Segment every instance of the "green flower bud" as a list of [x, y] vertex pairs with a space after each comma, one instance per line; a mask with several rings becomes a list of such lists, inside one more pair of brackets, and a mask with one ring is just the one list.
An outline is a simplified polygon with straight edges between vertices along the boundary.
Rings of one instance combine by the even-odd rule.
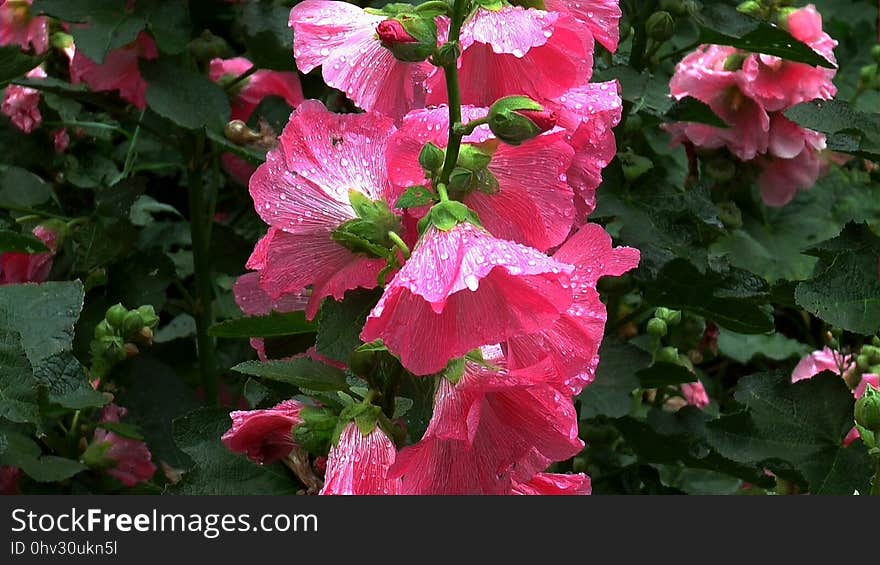
[[420, 233], [423, 233], [430, 224], [442, 231], [449, 231], [457, 225], [461, 223], [468, 222], [477, 225], [481, 225], [477, 216], [465, 204], [453, 200], [449, 200], [434, 205], [426, 216], [419, 221], [418, 226]]
[[107, 311], [105, 317], [108, 323], [114, 328], [118, 329], [122, 327], [123, 320], [128, 312], [128, 309], [124, 307], [120, 302], [115, 305], [110, 307]]
[[306, 407], [300, 413], [301, 423], [293, 428], [293, 441], [307, 451], [315, 455], [323, 455], [327, 453], [338, 422], [337, 416], [326, 410], [318, 408]]
[[869, 384], [866, 388], [864, 395], [856, 401], [854, 412], [855, 421], [860, 426], [876, 433], [880, 430], [880, 390]]
[[661, 0], [660, 4], [660, 8], [676, 16], [683, 16], [687, 15], [687, 7], [682, 0]]
[[647, 331], [649, 335], [659, 338], [667, 335], [668, 331], [667, 323], [663, 320], [657, 317], [650, 319], [647, 325]]
[[153, 305], [143, 305], [137, 308], [137, 312], [139, 313], [143, 320], [143, 325], [150, 328], [154, 328], [157, 326], [160, 319], [156, 314]]
[[432, 61], [436, 66], [445, 67], [449, 67], [457, 64], [457, 60], [461, 53], [460, 48], [457, 43], [444, 43], [439, 49], [437, 53], [433, 58]]
[[737, 6], [737, 11], [749, 15], [754, 16], [759, 16], [763, 9], [760, 2], [753, 0], [748, 0]]
[[502, 141], [511, 145], [516, 145], [533, 138], [555, 127], [557, 119], [554, 113], [526, 96], [508, 96], [498, 100], [491, 106], [488, 116], [489, 126], [494, 135]]
[[144, 322], [142, 316], [136, 311], [132, 311], [124, 316], [122, 327], [122, 335], [127, 336], [138, 333], [144, 326]]
[[869, 370], [871, 365], [871, 361], [870, 357], [864, 354], [857, 355], [857, 365], [860, 370], [864, 372]]
[[433, 18], [424, 18], [417, 15], [402, 14], [380, 22], [376, 28], [376, 32], [383, 46], [391, 51], [398, 60], [406, 62], [417, 62], [424, 61], [434, 53], [437, 47], [437, 31]]
[[487, 167], [491, 161], [491, 155], [472, 145], [466, 144], [461, 146], [456, 166], [472, 171], [478, 171]]
[[646, 29], [648, 36], [656, 41], [661, 42], [668, 40], [675, 34], [675, 23], [671, 14], [666, 11], [659, 11], [651, 14], [646, 23]]
[[212, 59], [224, 57], [229, 49], [227, 44], [224, 39], [213, 34], [209, 30], [204, 30], [199, 37], [190, 42], [189, 46], [189, 50], [195, 59], [201, 62], [206, 62]]
[[876, 78], [878, 69], [878, 65], [876, 64], [872, 64], [864, 66], [860, 69], [860, 78], [863, 83], [868, 84], [872, 83], [875, 78]]
[[445, 152], [433, 143], [429, 142], [422, 147], [418, 158], [419, 164], [426, 173], [432, 174], [438, 171], [443, 166], [445, 158]]
[[94, 337], [100, 340], [104, 338], [113, 337], [115, 334], [114, 329], [106, 319], [100, 322], [96, 327], [94, 333]]
[[679, 356], [678, 349], [674, 347], [662, 347], [658, 352], [657, 357], [657, 361], [662, 362], [675, 364], [679, 363]]

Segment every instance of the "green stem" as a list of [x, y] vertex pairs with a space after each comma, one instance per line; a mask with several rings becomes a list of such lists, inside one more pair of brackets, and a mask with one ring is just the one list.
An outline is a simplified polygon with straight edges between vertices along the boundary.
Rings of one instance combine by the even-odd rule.
[[410, 259], [410, 251], [406, 243], [402, 240], [398, 234], [392, 231], [388, 231], [388, 237], [393, 243], [401, 252], [405, 259]]
[[472, 120], [467, 123], [460, 126], [455, 129], [457, 129], [456, 133], [460, 133], [463, 137], [471, 134], [476, 128], [480, 126], [488, 123], [488, 117], [481, 118]]
[[[461, 102], [457, 64], [457, 60], [443, 66], [448, 97], [449, 119], [449, 134], [444, 165], [438, 182], [444, 185], [448, 184], [450, 176], [456, 165], [463, 135], [460, 130], [461, 116]], [[459, 41], [461, 28], [468, 11], [469, 0], [455, 0], [451, 19], [448, 43], [457, 45]]]
[[205, 188], [202, 175], [204, 161], [205, 137], [201, 134], [194, 139], [188, 166], [187, 182], [189, 194], [190, 220], [195, 283], [195, 299], [193, 312], [196, 323], [199, 366], [206, 403], [217, 404], [218, 396], [215, 345], [213, 338], [208, 335], [208, 330], [213, 323], [213, 282], [211, 258], [209, 224], [211, 218], [207, 215], [211, 204], [205, 201]]
[[57, 219], [67, 221], [68, 221], [72, 218], [66, 216], [55, 214], [48, 212], [35, 210], [25, 207], [11, 206], [5, 205], [0, 206], [0, 210], [7, 210], [5, 211], [40, 217], [44, 217]]
[[232, 89], [238, 84], [245, 80], [254, 74], [258, 69], [257, 65], [253, 65], [247, 70], [242, 73], [235, 78], [224, 86], [225, 91], [229, 91]]

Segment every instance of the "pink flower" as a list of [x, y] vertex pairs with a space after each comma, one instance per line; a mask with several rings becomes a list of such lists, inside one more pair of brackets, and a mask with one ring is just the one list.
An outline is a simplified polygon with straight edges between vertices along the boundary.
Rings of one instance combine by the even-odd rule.
[[327, 458], [325, 480], [320, 495], [393, 495], [400, 494], [400, 480], [388, 478], [388, 470], [394, 462], [397, 452], [393, 443], [383, 431], [377, 427], [367, 435], [363, 435], [356, 425], [352, 422], [345, 427], [336, 445], [332, 447]]
[[[39, 107], [41, 96], [41, 91], [28, 87], [11, 84], [6, 87], [0, 109], [18, 129], [25, 133], [29, 134], [40, 126], [42, 122], [42, 117]], [[39, 66], [27, 73], [27, 78], [36, 79], [46, 78], [46, 73]]]
[[349, 191], [358, 192], [372, 200], [383, 200], [390, 190], [385, 167], [385, 147], [395, 130], [391, 120], [371, 113], [339, 115], [328, 112], [318, 101], [305, 101], [292, 115], [279, 140], [279, 146], [268, 153], [266, 162], [257, 169], [250, 181], [250, 192], [259, 215], [271, 226], [268, 233], [257, 245], [246, 267], [260, 271], [260, 286], [274, 299], [286, 294], [299, 292], [311, 284], [312, 292], [306, 313], [312, 319], [325, 296], [331, 296], [340, 301], [346, 291], [358, 287], [373, 288], [386, 261], [352, 251], [332, 238], [333, 232], [347, 221], [358, 218], [349, 201]]
[[810, 378], [824, 371], [830, 371], [839, 375], [848, 375], [851, 371], [855, 369], [855, 364], [850, 355], [843, 355], [833, 350], [826, 346], [824, 349], [815, 351], [801, 359], [793, 371], [792, 378], [793, 383]]
[[101, 63], [95, 62], [83, 55], [81, 51], [76, 51], [70, 65], [71, 80], [73, 84], [85, 83], [94, 91], [118, 91], [121, 98], [141, 109], [146, 108], [146, 83], [142, 77], [138, 65], [139, 59], [156, 59], [159, 55], [154, 41], [147, 33], [141, 32], [135, 41], [124, 47], [110, 51]]
[[[496, 11], [481, 8], [463, 25], [460, 41], [462, 55], [459, 61], [461, 103], [487, 107], [500, 98], [510, 95], [526, 95], [539, 102], [555, 98], [574, 87], [588, 82], [592, 74], [593, 36], [570, 14], [507, 6]], [[430, 104], [441, 104], [447, 100], [443, 72], [435, 70], [428, 83]], [[442, 30], [441, 36], [448, 33], [448, 20], [441, 19], [438, 31]]]
[[[232, 102], [232, 110], [231, 119], [247, 121], [253, 112], [264, 98], [271, 96], [277, 96], [283, 98], [287, 104], [294, 108], [304, 100], [298, 74], [291, 72], [282, 72], [267, 70], [259, 70], [237, 85], [237, 95]], [[254, 65], [243, 56], [231, 59], [213, 59], [210, 63], [210, 79], [216, 82], [225, 77], [235, 78], [248, 70]]]
[[[107, 470], [107, 474], [118, 480], [127, 487], [132, 487], [139, 483], [149, 481], [155, 472], [156, 468], [151, 459], [150, 451], [143, 441], [127, 438], [101, 428], [95, 428], [93, 443], [110, 443], [110, 447], [105, 456], [114, 462], [114, 466]], [[118, 423], [128, 413], [125, 408], [111, 404], [103, 408], [100, 417], [100, 422], [107, 422]]]
[[299, 70], [306, 74], [320, 65], [325, 83], [342, 91], [363, 110], [376, 112], [398, 119], [412, 109], [424, 107], [425, 97], [424, 82], [433, 67], [427, 62], [409, 63], [397, 60], [391, 51], [382, 46], [376, 31], [377, 25], [386, 20], [386, 16], [370, 14], [355, 6], [344, 2], [320, 0], [304, 0], [291, 10], [289, 24], [294, 33], [294, 54]]
[[32, 254], [14, 252], [0, 253], [0, 284], [13, 284], [33, 282], [42, 283], [47, 279], [53, 263], [53, 259], [57, 248], [57, 233], [41, 225], [33, 229], [33, 234], [44, 243], [49, 250], [48, 252]]
[[54, 148], [57, 154], [62, 154], [66, 152], [70, 143], [70, 138], [66, 128], [59, 128], [52, 132]]
[[22, 471], [18, 467], [3, 465], [0, 468], [0, 495], [14, 495], [19, 493], [18, 487], [18, 483], [22, 475]]
[[570, 305], [572, 294], [568, 279], [573, 267], [550, 258], [531, 248], [495, 238], [481, 228], [464, 222], [445, 232], [430, 226], [415, 248], [410, 258], [390, 283], [367, 319], [361, 338], [365, 343], [381, 338], [387, 348], [398, 356], [405, 367], [418, 376], [441, 371], [450, 359], [463, 356], [474, 348], [499, 342], [517, 335], [540, 331], [553, 324]]
[[710, 400], [703, 385], [699, 380], [691, 383], [681, 383], [681, 390], [687, 404], [694, 406], [701, 409], [709, 405]]
[[584, 474], [561, 474], [539, 473], [526, 483], [514, 483], [511, 494], [522, 495], [588, 495], [592, 494], [591, 482], [590, 477]]
[[[273, 311], [283, 313], [287, 312], [302, 311], [307, 307], [309, 299], [307, 293], [303, 292], [291, 294], [286, 294], [274, 299], [260, 287], [259, 273], [251, 272], [239, 277], [234, 284], [233, 291], [235, 302], [246, 316], [264, 316], [269, 314]], [[268, 361], [264, 338], [250, 338], [250, 344], [257, 352], [259, 359], [263, 361]]]
[[[760, 54], [750, 54], [743, 63], [742, 72], [747, 79], [746, 92], [769, 112], [784, 110], [799, 103], [816, 99], [832, 99], [838, 91], [832, 82], [837, 70], [811, 66], [807, 64], [788, 61], [778, 57]], [[838, 43], [822, 30], [822, 17], [812, 4], [793, 12], [786, 18], [786, 24], [792, 36], [811, 47], [831, 63], [836, 63], [833, 50]]]
[[286, 400], [270, 409], [231, 412], [232, 426], [222, 437], [222, 441], [230, 451], [244, 454], [255, 463], [268, 464], [286, 458], [293, 448], [292, 429], [303, 421], [299, 415], [304, 405], [294, 400]]
[[18, 45], [25, 51], [31, 48], [38, 54], [42, 54], [48, 50], [49, 40], [46, 18], [41, 16], [35, 17], [31, 14], [30, 6], [33, 0], [1, 0], [0, 5], [0, 45]]
[[583, 444], [578, 438], [577, 415], [571, 400], [547, 382], [552, 373], [548, 363], [517, 371], [508, 371], [502, 357], [488, 357], [489, 368], [467, 360], [463, 376], [456, 385], [441, 377], [435, 398], [434, 413], [421, 442], [403, 448], [389, 476], [401, 477], [403, 494], [509, 494], [517, 484], [527, 483], [552, 462], [568, 459], [581, 451]]
[[825, 135], [798, 126], [780, 114], [774, 114], [771, 118], [768, 153], [768, 157], [758, 161], [762, 169], [758, 181], [764, 203], [770, 206], [780, 207], [791, 201], [799, 190], [806, 190], [813, 186], [825, 167], [819, 155], [820, 151], [825, 149]]
[[[573, 151], [565, 141], [565, 131], [559, 130], [542, 135], [517, 146], [499, 144], [485, 126], [481, 126], [465, 140], [493, 156], [488, 168], [498, 182], [498, 191], [491, 193], [473, 191], [461, 197], [462, 201], [478, 215], [485, 228], [496, 237], [513, 241], [544, 251], [561, 243], [569, 233], [574, 222], [574, 209], [572, 189], [565, 182], [565, 173], [571, 161]], [[418, 155], [423, 145], [429, 141], [440, 147], [446, 147], [448, 132], [448, 108], [440, 107], [435, 109], [413, 111], [405, 117], [388, 150], [388, 169], [397, 194], [405, 187], [425, 183], [424, 173], [418, 163]], [[485, 117], [487, 110], [483, 108], [464, 107], [463, 112], [467, 120]]]
[[596, 41], [602, 45], [613, 54], [617, 48], [619, 40], [619, 21], [622, 15], [618, 0], [544, 0], [543, 4], [546, 10], [553, 12], [569, 13], [580, 23], [585, 25]]
[[521, 369], [538, 363], [545, 357], [549, 358], [557, 374], [560, 388], [570, 394], [579, 394], [583, 387], [592, 382], [599, 359], [598, 352], [603, 336], [607, 313], [596, 289], [596, 283], [602, 276], [619, 276], [636, 267], [639, 261], [639, 250], [626, 247], [613, 248], [610, 237], [600, 225], [587, 224], [577, 232], [553, 255], [552, 259], [575, 266], [570, 278], [573, 297], [572, 305], [553, 325], [539, 332], [510, 338], [505, 344], [510, 369]]

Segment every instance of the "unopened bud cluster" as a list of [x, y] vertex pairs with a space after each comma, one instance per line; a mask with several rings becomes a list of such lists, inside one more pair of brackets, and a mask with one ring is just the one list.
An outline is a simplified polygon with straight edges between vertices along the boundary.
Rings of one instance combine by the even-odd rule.
[[152, 305], [145, 305], [130, 311], [121, 304], [116, 304], [108, 309], [103, 320], [99, 322], [94, 331], [94, 337], [91, 343], [92, 363], [92, 378], [102, 378], [115, 364], [139, 353], [138, 345], [152, 345], [153, 331], [160, 321]]

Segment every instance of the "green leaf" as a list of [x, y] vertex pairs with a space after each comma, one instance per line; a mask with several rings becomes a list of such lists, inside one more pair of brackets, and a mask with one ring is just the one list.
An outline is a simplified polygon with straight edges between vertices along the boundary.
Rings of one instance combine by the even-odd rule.
[[73, 410], [101, 407], [108, 403], [108, 399], [92, 387], [84, 369], [78, 360], [69, 351], [50, 356], [34, 366], [33, 373], [36, 382], [47, 389], [49, 401]]
[[287, 103], [285, 99], [279, 96], [267, 96], [261, 100], [258, 106], [256, 107], [248, 120], [248, 125], [259, 132], [261, 118], [277, 133], [280, 133], [289, 120], [293, 108]]
[[147, 27], [156, 41], [157, 45], [162, 52], [172, 54], [182, 53], [186, 48], [191, 36], [191, 24], [188, 3], [177, 0], [138, 0], [135, 6], [136, 10], [145, 14], [148, 23]]
[[298, 484], [281, 465], [260, 466], [249, 461], [243, 456], [232, 453], [221, 443], [220, 438], [232, 425], [227, 410], [216, 408], [201, 408], [175, 420], [173, 426], [175, 443], [194, 461], [194, 467], [185, 474], [181, 482], [173, 491], [179, 494], [198, 495], [237, 495], [258, 493], [268, 495], [295, 494]]
[[876, 333], [880, 327], [880, 284], [878, 280], [878, 258], [880, 254], [880, 240], [866, 225], [849, 224], [838, 237], [824, 242], [811, 251], [820, 257], [813, 278], [799, 284], [795, 294], [797, 304], [828, 323], [853, 332], [867, 335]]
[[785, 111], [784, 115], [799, 125], [812, 130], [818, 131], [827, 135], [827, 146], [831, 150], [870, 157], [880, 156], [880, 115], [858, 111], [843, 101], [837, 100], [823, 101], [818, 100], [799, 104]]
[[691, 495], [731, 495], [736, 494], [742, 489], [742, 481], [723, 473], [706, 469], [696, 469], [683, 466], [669, 465], [657, 465], [661, 480], [665, 486], [677, 489]]
[[675, 102], [671, 108], [666, 112], [665, 116], [668, 121], [675, 122], [686, 122], [699, 123], [725, 129], [731, 127], [714, 113], [710, 107], [704, 103], [692, 97], [686, 97]]
[[164, 343], [183, 338], [194, 336], [196, 332], [196, 323], [194, 318], [188, 314], [184, 313], [175, 317], [167, 324], [156, 331], [153, 341], [156, 343]]
[[688, 383], [697, 381], [697, 376], [683, 366], [672, 363], [658, 362], [647, 368], [637, 371], [636, 375], [642, 388], [659, 388], [665, 386], [674, 386], [683, 383]]
[[0, 450], [0, 464], [13, 466], [21, 468], [23, 472], [36, 481], [41, 482], [53, 482], [65, 480], [86, 469], [84, 465], [78, 461], [50, 455], [43, 455], [40, 446], [33, 440], [10, 426], [0, 426], [0, 445], [6, 445], [6, 450]]
[[292, 54], [293, 50], [292, 30], [288, 27], [289, 13], [289, 8], [263, 2], [254, 2], [241, 5], [241, 15], [238, 20], [244, 32], [244, 38], [250, 59], [260, 68], [282, 71], [297, 71]]
[[159, 115], [186, 129], [194, 130], [206, 127], [210, 130], [220, 131], [229, 120], [230, 114], [229, 101], [223, 89], [204, 76], [183, 68], [165, 59], [154, 61], [141, 61], [141, 70], [147, 85], [146, 95], [148, 106]]
[[246, 317], [224, 321], [213, 325], [209, 330], [209, 334], [216, 337], [231, 338], [268, 337], [276, 337], [312, 333], [318, 331], [318, 324], [307, 320], [304, 312], [299, 311], [284, 313], [273, 312], [265, 316]]
[[698, 43], [707, 44], [727, 45], [751, 52], [772, 55], [788, 60], [831, 69], [836, 69], [835, 65], [828, 61], [807, 45], [797, 40], [783, 29], [739, 12], [734, 7], [724, 4], [708, 4], [694, 19], [701, 29]]
[[22, 76], [37, 66], [42, 62], [43, 57], [39, 56], [34, 56], [23, 53], [17, 44], [0, 46], [0, 84]]
[[0, 208], [31, 208], [44, 204], [53, 197], [52, 187], [36, 175], [22, 168], [11, 166], [0, 167]]
[[585, 388], [579, 397], [581, 407], [580, 412], [581, 420], [604, 416], [615, 418], [624, 416], [629, 413], [633, 402], [632, 394], [640, 385], [637, 372], [647, 367], [651, 362], [651, 356], [635, 346], [621, 342], [617, 339], [607, 338], [602, 344], [600, 351], [600, 362], [596, 372], [595, 380]]
[[12, 230], [0, 229], [0, 253], [9, 252], [32, 254], [48, 252], [48, 249], [41, 240], [32, 235], [18, 232]]
[[293, 385], [303, 389], [319, 391], [334, 391], [347, 389], [346, 379], [343, 371], [308, 358], [296, 358], [291, 360], [262, 362], [254, 361], [248, 361], [235, 366], [233, 370], [243, 374]]
[[436, 195], [424, 186], [411, 186], [400, 196], [395, 204], [395, 208], [404, 209], [416, 208], [432, 204], [437, 201]]
[[712, 446], [725, 456], [736, 461], [768, 467], [776, 473], [789, 470], [779, 462], [786, 462], [807, 480], [811, 494], [851, 495], [854, 491], [867, 492], [873, 469], [872, 461], [860, 441], [845, 449], [841, 441], [852, 428], [854, 399], [850, 390], [839, 376], [827, 372], [791, 385], [787, 371], [751, 375], [739, 381], [735, 397], [738, 402], [746, 407], [746, 411], [726, 416], [707, 425], [707, 437]]
[[0, 329], [0, 418], [19, 423], [37, 423], [39, 419], [39, 413], [37, 383], [33, 377], [32, 368], [21, 346], [21, 340], [17, 333]]
[[319, 327], [316, 343], [316, 348], [318, 353], [335, 361], [347, 363], [352, 353], [362, 345], [359, 335], [369, 313], [378, 300], [379, 292], [362, 290], [347, 293], [343, 301], [326, 300], [322, 306], [319, 318]]
[[37, 285], [33, 284], [9, 285], [0, 286], [0, 329], [12, 330], [21, 334], [21, 343], [31, 363], [36, 364], [60, 352], [70, 350], [72, 343], [75, 323], [83, 306], [84, 293], [81, 281], [49, 282]]
[[781, 334], [777, 333], [765, 335], [746, 335], [733, 332], [722, 328], [719, 333], [718, 342], [719, 351], [724, 355], [744, 364], [759, 356], [776, 361], [781, 361], [795, 357], [800, 357], [810, 352], [810, 347], [793, 339], [788, 338]]
[[108, 51], [122, 47], [136, 40], [137, 36], [145, 27], [147, 21], [144, 13], [139, 10], [128, 10], [126, 0], [79, 0], [75, 2], [68, 0], [34, 0], [31, 10], [35, 13], [43, 13], [71, 23], [86, 24], [70, 26], [69, 31], [74, 37], [77, 50], [96, 63], [102, 63]]
[[140, 432], [138, 427], [129, 423], [115, 422], [98, 422], [97, 427], [114, 433], [122, 437], [132, 439], [143, 441], [144, 437]]
[[769, 292], [766, 283], [753, 275], [734, 269], [724, 275], [712, 272], [701, 273], [686, 260], [677, 259], [667, 264], [659, 273], [656, 280], [648, 289], [648, 301], [652, 304], [661, 304], [669, 308], [685, 310], [709, 319], [730, 330], [748, 334], [767, 333], [774, 329], [771, 311], [760, 303], [768, 298]]

